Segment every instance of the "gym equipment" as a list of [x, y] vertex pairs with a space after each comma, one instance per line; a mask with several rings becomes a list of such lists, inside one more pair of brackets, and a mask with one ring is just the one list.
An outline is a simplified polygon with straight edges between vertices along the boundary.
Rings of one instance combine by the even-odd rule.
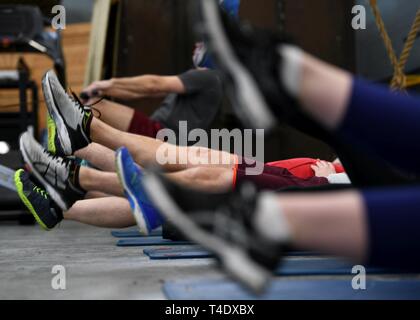
[[6, 155], [0, 155], [0, 221], [17, 221], [21, 224], [33, 224], [34, 220], [31, 214], [28, 213], [25, 207], [20, 200], [17, 194], [14, 182], [14, 169], [17, 169], [22, 166], [21, 157], [19, 151], [15, 150], [11, 150]]
[[291, 300], [416, 300], [420, 299], [420, 280], [416, 279], [407, 279], [377, 280], [367, 279], [366, 284], [366, 290], [353, 290], [351, 278], [344, 280], [294, 280], [282, 279], [274, 280], [266, 292], [260, 296], [256, 296], [246, 290], [238, 284], [232, 281], [222, 280], [205, 280], [193, 281], [165, 282], [163, 288], [163, 292], [168, 299], [179, 300]]
[[[127, 230], [123, 231], [115, 230], [111, 231], [111, 235], [117, 238], [129, 238], [146, 237], [142, 235], [141, 235], [137, 229], [132, 229], [134, 230]], [[162, 235], [162, 231], [161, 229], [157, 229], [157, 230], [152, 231], [149, 236], [160, 236]]]
[[116, 245], [120, 247], [134, 247], [149, 246], [170, 245], [186, 245], [191, 244], [191, 242], [185, 241], [175, 241], [164, 239], [161, 237], [153, 236], [155, 237], [150, 237], [123, 239], [119, 240]]
[[[64, 86], [66, 82], [65, 71], [65, 62], [61, 44], [61, 30], [49, 31], [44, 28], [51, 25], [51, 19], [41, 13], [39, 7], [30, 5], [17, 5], [7, 4], [5, 5], [0, 5], [0, 52], [7, 52], [32, 53], [38, 53], [47, 55], [53, 60], [57, 75]], [[50, 1], [52, 6], [61, 2], [59, 1]]]
[[[51, 16], [48, 16], [53, 6], [60, 3], [60, 1], [48, 0], [41, 4], [37, 1], [24, 1], [34, 5], [12, 4], [0, 4], [0, 53], [37, 53], [46, 55], [53, 60], [55, 69], [60, 80], [64, 86], [66, 82], [64, 57], [61, 45], [61, 30], [52, 30], [45, 28], [51, 25]], [[22, 167], [22, 163], [19, 151], [18, 138], [20, 133], [31, 127], [34, 133], [38, 133], [38, 89], [36, 83], [30, 79], [30, 71], [22, 58], [20, 57], [16, 70], [0, 70], [0, 89], [17, 89], [19, 93], [19, 112], [2, 112], [0, 116], [1, 140], [7, 142], [11, 149], [7, 154], [0, 156], [0, 164], [15, 169]], [[10, 190], [0, 188], [2, 195], [0, 202], [1, 209], [0, 214], [0, 220], [18, 220], [24, 223], [34, 222], [32, 215], [28, 214], [16, 193]], [[31, 90], [32, 109], [30, 113], [28, 109], [27, 90]], [[44, 16], [37, 4], [44, 5]], [[0, 106], [6, 108], [15, 106]]]
[[[0, 114], [0, 126], [2, 130], [1, 139], [9, 144], [12, 150], [18, 150], [18, 143], [17, 138], [21, 132], [25, 131], [30, 125], [36, 133], [38, 129], [38, 91], [36, 83], [30, 79], [30, 71], [23, 58], [20, 57], [16, 70], [12, 70], [0, 71], [0, 89], [17, 89], [19, 92], [19, 112], [5, 112]], [[31, 90], [32, 110], [33, 111], [29, 112], [27, 102], [27, 90]], [[0, 53], [2, 49], [0, 45]], [[7, 108], [8, 106], [0, 106]]]
[[[143, 252], [146, 255], [152, 260], [161, 260], [184, 259], [195, 259], [212, 258], [213, 256], [211, 253], [202, 248], [198, 246], [177, 246], [175, 247], [164, 247], [149, 249], [144, 249]], [[315, 256], [319, 254], [312, 252], [297, 251], [287, 252], [288, 257], [311, 256]]]
[[14, 175], [15, 171], [4, 166], [0, 165], [0, 186], [1, 186], [10, 190], [11, 191], [16, 192], [16, 188], [14, 182]]
[[394, 74], [391, 83], [391, 90], [404, 90], [408, 87], [420, 84], [420, 76], [413, 76], [407, 77], [404, 72], [406, 66], [411, 52], [413, 48], [420, 29], [420, 9], [417, 10], [417, 13], [408, 36], [405, 42], [403, 50], [399, 59], [396, 56], [392, 41], [387, 31], [376, 0], [370, 0], [370, 4], [375, 17], [375, 21], [385, 45], [388, 55], [394, 69]]

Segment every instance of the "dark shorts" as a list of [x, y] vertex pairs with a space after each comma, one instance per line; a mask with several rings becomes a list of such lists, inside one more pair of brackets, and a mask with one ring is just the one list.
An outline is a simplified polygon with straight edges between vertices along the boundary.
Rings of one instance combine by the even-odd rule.
[[246, 175], [246, 169], [254, 167], [256, 164], [250, 165], [243, 161], [237, 161], [239, 162], [235, 168], [234, 179], [234, 186], [239, 185], [245, 182], [252, 182], [258, 190], [277, 190], [286, 189], [292, 187], [299, 187], [304, 188], [321, 186], [330, 184], [326, 178], [313, 177], [306, 179], [300, 178], [292, 174], [291, 172], [284, 168], [264, 164], [263, 172], [259, 175]]
[[129, 127], [128, 132], [133, 134], [145, 136], [153, 138], [156, 138], [157, 133], [164, 128], [164, 125], [158, 121], [153, 120], [141, 112], [136, 110], [133, 117]]

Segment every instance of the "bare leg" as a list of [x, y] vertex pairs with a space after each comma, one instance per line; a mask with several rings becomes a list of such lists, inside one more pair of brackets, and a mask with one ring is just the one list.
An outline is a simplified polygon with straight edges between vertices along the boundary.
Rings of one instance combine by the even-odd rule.
[[[134, 113], [134, 109], [108, 100], [103, 100], [94, 106], [100, 113], [100, 119], [104, 122], [117, 129], [122, 131], [127, 132], [130, 126]], [[98, 115], [94, 111], [95, 116]]]
[[123, 198], [113, 197], [106, 198], [85, 200], [76, 202], [70, 210], [64, 213], [64, 218], [67, 220], [71, 220], [90, 225], [107, 228], [123, 228], [136, 225], [136, 223], [127, 200]]
[[102, 192], [96, 191], [88, 191], [85, 197], [86, 201], [88, 199], [92, 199], [103, 198], [110, 197], [110, 195]]
[[[231, 190], [233, 183], [233, 170], [228, 168], [217, 168], [197, 167], [173, 173], [169, 173], [167, 176], [172, 180], [187, 187], [200, 190], [207, 192], [225, 192]], [[109, 172], [104, 172], [89, 168], [81, 167], [79, 173], [79, 183], [82, 188], [90, 193], [98, 191], [100, 196], [106, 194], [123, 197], [124, 193], [117, 174]]]
[[349, 73], [327, 64], [309, 55], [304, 54], [302, 62], [302, 79], [299, 92], [299, 97], [304, 109], [312, 115], [321, 123], [325, 125], [330, 129], [336, 128], [344, 117], [351, 92], [352, 82], [352, 78]]
[[361, 262], [366, 258], [368, 249], [367, 224], [365, 216], [365, 209], [362, 198], [357, 192], [338, 192], [333, 194], [329, 193], [324, 195], [317, 194], [313, 195], [304, 194], [296, 195], [283, 195], [279, 197], [280, 205], [284, 213], [292, 231], [293, 243], [297, 248], [311, 249], [348, 257]]
[[189, 188], [199, 190], [203, 192], [207, 192], [218, 193], [226, 192], [232, 189], [233, 183], [233, 176], [234, 174], [232, 169], [222, 168], [215, 168], [197, 167], [174, 173], [170, 173], [167, 175], [170, 179], [179, 184]]
[[[152, 138], [126, 133], [113, 128], [98, 119], [94, 118], [91, 124], [91, 140], [105, 146], [113, 150], [126, 146], [137, 163], [142, 166], [153, 166], [160, 165], [165, 170], [169, 172], [174, 172], [208, 164], [209, 167], [220, 167], [231, 168], [235, 163], [236, 157], [228, 153], [202, 148], [177, 147]], [[163, 164], [157, 160], [157, 155], [162, 154], [162, 150], [169, 155], [174, 155], [171, 159], [170, 163]]]
[[90, 143], [87, 147], [82, 149], [75, 152], [75, 156], [81, 159], [86, 160], [94, 166], [104, 171], [111, 172], [116, 172], [115, 163], [115, 152], [112, 150], [96, 143]]
[[84, 167], [81, 167], [79, 173], [79, 183], [82, 188], [87, 191], [98, 191], [107, 194], [124, 197], [124, 193], [118, 177], [116, 173], [108, 172], [104, 172]]

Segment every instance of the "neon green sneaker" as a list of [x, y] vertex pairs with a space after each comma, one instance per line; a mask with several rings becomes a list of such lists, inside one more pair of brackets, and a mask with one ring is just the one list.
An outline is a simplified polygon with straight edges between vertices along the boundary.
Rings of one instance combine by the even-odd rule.
[[48, 142], [48, 151], [52, 154], [56, 155], [57, 151], [56, 140], [56, 126], [54, 121], [49, 113], [47, 111], [47, 122]]
[[29, 173], [22, 169], [15, 172], [14, 180], [19, 197], [23, 203], [34, 217], [39, 225], [45, 230], [49, 231], [55, 227], [59, 222], [63, 220], [63, 216], [62, 212], [54, 203], [46, 191], [35, 184], [30, 178]]

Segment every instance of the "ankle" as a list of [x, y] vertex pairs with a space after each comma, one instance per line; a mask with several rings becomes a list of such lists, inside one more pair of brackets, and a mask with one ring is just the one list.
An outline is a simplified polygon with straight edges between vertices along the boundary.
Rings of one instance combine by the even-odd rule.
[[83, 182], [82, 184], [81, 180], [81, 170], [85, 169], [83, 168], [81, 168], [81, 166], [75, 163], [73, 163], [70, 169], [69, 180], [72, 185], [78, 190], [82, 192], [80, 193], [84, 193], [88, 192], [82, 187]]
[[92, 117], [89, 124], [88, 132], [87, 132], [89, 139], [93, 142], [97, 136], [97, 132], [101, 129], [99, 129], [101, 121], [100, 123], [97, 118], [93, 117]]

